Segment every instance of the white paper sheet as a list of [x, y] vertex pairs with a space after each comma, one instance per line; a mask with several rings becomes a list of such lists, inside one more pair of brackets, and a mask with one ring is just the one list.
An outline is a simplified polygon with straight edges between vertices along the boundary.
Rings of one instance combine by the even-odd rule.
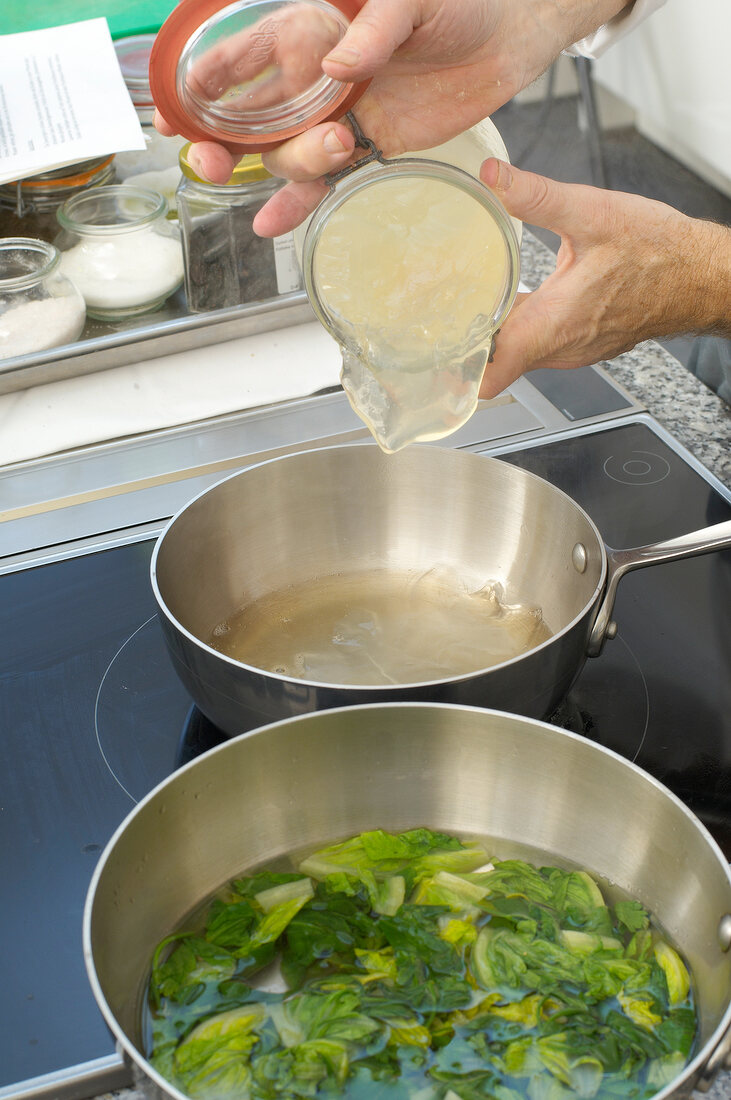
[[338, 384], [341, 364], [339, 347], [318, 322], [314, 321], [280, 330], [241, 338], [205, 348], [191, 350], [0, 396], [0, 466], [111, 439], [120, 438], [276, 402], [295, 399]]
[[[0, 396], [0, 467], [110, 439], [121, 438], [271, 403], [299, 398], [338, 384], [342, 362], [338, 345], [317, 321], [187, 351]], [[530, 289], [521, 282], [519, 289], [526, 292]]]
[[0, 183], [13, 181], [80, 161], [117, 152], [145, 148], [144, 136], [121, 73], [106, 20], [99, 18], [56, 27], [0, 36]]

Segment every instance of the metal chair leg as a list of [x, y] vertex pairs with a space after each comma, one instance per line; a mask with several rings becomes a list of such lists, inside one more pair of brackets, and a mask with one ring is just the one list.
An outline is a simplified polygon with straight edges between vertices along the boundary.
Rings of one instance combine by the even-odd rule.
[[607, 177], [604, 160], [600, 128], [593, 82], [592, 63], [590, 59], [582, 57], [573, 58], [577, 74], [581, 103], [585, 113], [587, 128], [587, 136], [591, 161], [592, 177], [595, 185], [603, 188], [607, 188]]

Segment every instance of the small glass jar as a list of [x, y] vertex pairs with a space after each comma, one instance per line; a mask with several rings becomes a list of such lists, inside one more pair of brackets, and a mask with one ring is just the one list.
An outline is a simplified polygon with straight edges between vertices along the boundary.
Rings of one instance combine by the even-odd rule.
[[226, 185], [216, 185], [200, 180], [187, 161], [188, 145], [179, 154], [182, 177], [177, 196], [178, 216], [184, 250], [185, 284], [189, 311], [204, 312], [272, 298], [301, 289], [302, 281], [292, 232], [273, 239], [260, 238], [253, 231], [254, 215], [282, 184], [263, 167], [260, 155], [243, 156]]
[[92, 159], [40, 174], [15, 182], [0, 185], [0, 233], [4, 236], [19, 236], [37, 238], [52, 242], [58, 231], [56, 213], [60, 205], [67, 199], [86, 190], [109, 183], [114, 177], [115, 168], [113, 155]]
[[96, 191], [76, 196], [64, 203], [56, 215], [63, 230], [55, 242], [61, 252], [61, 270], [71, 278], [83, 295], [89, 317], [112, 321], [157, 310], [183, 283], [183, 259], [179, 233], [176, 226], [166, 219], [167, 203], [159, 193], [128, 185], [111, 185]]
[[75, 286], [60, 270], [60, 252], [51, 244], [37, 239], [16, 237], [0, 239], [0, 361], [43, 351], [75, 342], [82, 332], [85, 319], [84, 300]]
[[162, 193], [173, 209], [175, 190], [179, 180], [178, 153], [186, 139], [178, 136], [168, 137], [161, 134], [154, 128], [153, 121], [155, 107], [149, 83], [149, 58], [156, 37], [152, 33], [121, 38], [115, 41], [114, 46], [121, 72], [141, 126], [145, 142], [145, 149], [117, 153], [115, 160], [115, 174], [118, 182], [132, 180], [139, 186], [149, 187]]

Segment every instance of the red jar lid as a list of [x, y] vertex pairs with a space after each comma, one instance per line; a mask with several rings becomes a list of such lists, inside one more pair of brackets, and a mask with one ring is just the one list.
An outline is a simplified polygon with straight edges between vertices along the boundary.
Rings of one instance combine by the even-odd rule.
[[158, 32], [150, 58], [149, 77], [154, 104], [171, 127], [191, 141], [214, 140], [243, 152], [263, 152], [323, 121], [339, 118], [358, 101], [370, 81], [354, 84], [338, 82], [322, 72], [321, 61], [343, 37], [350, 21], [363, 5], [359, 0], [235, 0], [181, 0]]

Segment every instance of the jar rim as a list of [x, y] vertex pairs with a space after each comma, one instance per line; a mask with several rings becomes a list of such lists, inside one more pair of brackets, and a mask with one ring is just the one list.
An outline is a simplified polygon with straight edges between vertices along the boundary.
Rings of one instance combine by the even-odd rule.
[[137, 34], [123, 37], [116, 40], [114, 44], [115, 53], [126, 85], [130, 91], [136, 90], [146, 91], [149, 96], [149, 58], [155, 39], [155, 34]]
[[[104, 236], [128, 233], [144, 228], [165, 217], [168, 210], [168, 201], [155, 190], [124, 184], [113, 184], [82, 192], [67, 199], [56, 212], [57, 220], [65, 230], [82, 235]], [[116, 211], [121, 214], [120, 207], [128, 206], [127, 215], [120, 221], [98, 221], [101, 211], [105, 209], [107, 218]], [[139, 207], [135, 213], [135, 203]], [[139, 212], [140, 205], [144, 211]]]
[[445, 162], [415, 157], [405, 157], [386, 160], [376, 160], [355, 169], [332, 185], [330, 190], [310, 217], [302, 247], [302, 267], [306, 293], [320, 322], [342, 342], [347, 344], [347, 340], [341, 337], [340, 326], [323, 300], [316, 284], [315, 273], [315, 255], [320, 236], [330, 216], [363, 190], [394, 179], [407, 178], [435, 179], [458, 188], [478, 201], [491, 215], [501, 233], [504, 245], [507, 270], [503, 292], [491, 309], [492, 323], [480, 336], [491, 335], [498, 330], [513, 304], [518, 290], [520, 271], [520, 244], [513, 222], [504, 207], [488, 188], [478, 179], [462, 169]]
[[269, 184], [276, 179], [263, 165], [260, 154], [246, 154], [235, 164], [231, 175], [228, 181], [222, 184], [213, 183], [201, 177], [194, 171], [189, 162], [188, 155], [192, 143], [188, 142], [180, 149], [178, 157], [180, 170], [185, 179], [207, 190], [225, 192], [241, 187], [248, 188], [253, 183], [264, 183]]
[[84, 186], [92, 182], [95, 176], [110, 168], [114, 160], [114, 154], [84, 160], [72, 165], [68, 165], [16, 181], [9, 181], [0, 185], [0, 190], [14, 193], [19, 184], [23, 192], [53, 191], [58, 189]]
[[[55, 270], [60, 261], [60, 253], [56, 246], [36, 238], [12, 237], [0, 239], [0, 287], [4, 290], [14, 290], [34, 285], [46, 278]], [[34, 255], [39, 256], [39, 266], [35, 269], [24, 274], [6, 277], [2, 273], [2, 266], [3, 254], [11, 251], [24, 252], [30, 257]]]

